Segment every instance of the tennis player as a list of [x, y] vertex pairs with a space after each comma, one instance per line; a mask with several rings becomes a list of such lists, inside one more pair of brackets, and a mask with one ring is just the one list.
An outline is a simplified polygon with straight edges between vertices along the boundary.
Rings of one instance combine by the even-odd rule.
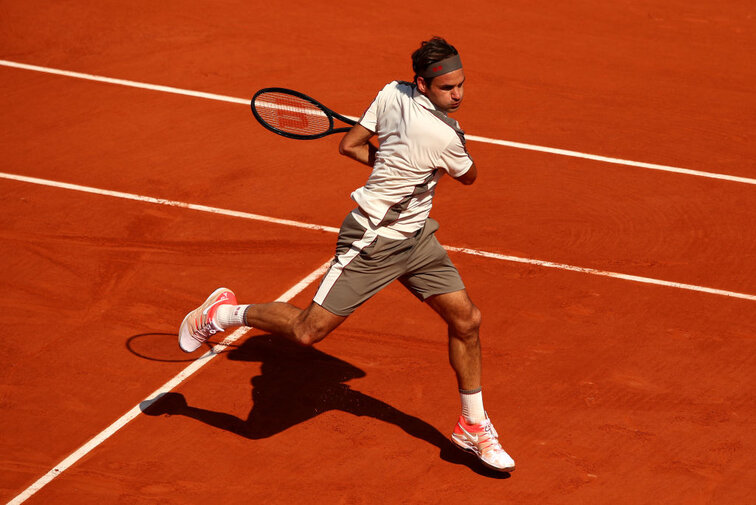
[[[457, 122], [447, 116], [459, 108], [463, 99], [465, 78], [458, 50], [441, 38], [436, 37], [424, 42], [412, 55], [414, 83], [393, 81], [382, 89], [356, 125], [344, 135], [339, 147], [340, 153], [372, 167], [372, 171], [365, 185], [355, 190], [351, 196], [358, 206], [344, 219], [338, 238], [335, 256], [310, 305], [303, 310], [284, 302], [238, 305], [234, 292], [220, 287], [184, 318], [179, 330], [179, 346], [186, 352], [196, 351], [212, 334], [234, 327], [247, 326], [283, 336], [307, 346], [317, 343], [343, 322], [354, 310], [396, 279], [439, 314], [448, 325], [450, 363], [456, 374], [461, 400], [461, 414], [451, 436], [454, 444], [477, 455], [485, 465], [500, 471], [514, 471], [515, 463], [499, 444], [498, 435], [484, 409], [481, 386], [480, 310], [472, 303], [457, 270], [434, 235], [440, 225], [429, 216], [437, 183], [445, 173], [465, 185], [473, 184], [477, 176], [477, 168], [466, 150], [464, 134]], [[370, 141], [377, 137], [377, 149]]]

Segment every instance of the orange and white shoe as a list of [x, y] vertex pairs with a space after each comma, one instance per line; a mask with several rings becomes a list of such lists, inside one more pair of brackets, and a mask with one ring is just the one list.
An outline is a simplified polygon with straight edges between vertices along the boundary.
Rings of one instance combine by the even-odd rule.
[[451, 437], [452, 442], [460, 448], [474, 453], [488, 467], [495, 470], [505, 472], [512, 472], [515, 468], [515, 462], [504, 450], [498, 440], [498, 435], [491, 422], [488, 418], [478, 424], [468, 424], [461, 415]]
[[219, 306], [226, 304], [237, 305], [235, 294], [227, 288], [219, 288], [212, 293], [205, 301], [202, 305], [187, 314], [181, 324], [178, 339], [180, 348], [185, 352], [192, 352], [196, 350], [211, 336], [222, 330], [215, 322], [214, 318]]

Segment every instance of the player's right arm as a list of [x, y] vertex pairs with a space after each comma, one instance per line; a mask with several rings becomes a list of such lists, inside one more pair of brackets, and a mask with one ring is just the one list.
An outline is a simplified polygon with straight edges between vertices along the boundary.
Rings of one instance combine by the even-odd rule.
[[358, 123], [351, 128], [344, 136], [341, 141], [339, 147], [339, 153], [371, 167], [374, 166], [377, 149], [370, 141], [374, 133]]

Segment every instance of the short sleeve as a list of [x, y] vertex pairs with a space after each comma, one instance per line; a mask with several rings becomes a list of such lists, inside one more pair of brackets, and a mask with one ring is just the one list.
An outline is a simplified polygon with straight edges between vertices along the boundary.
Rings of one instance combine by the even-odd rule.
[[473, 161], [467, 152], [460, 139], [456, 136], [443, 151], [440, 156], [440, 165], [448, 174], [454, 178], [462, 177], [473, 165]]
[[363, 114], [358, 123], [370, 131], [375, 133], [377, 130], [377, 116], [378, 102], [380, 95], [378, 95], [373, 101], [366, 111]]
[[358, 122], [362, 126], [374, 133], [377, 133], [379, 114], [384, 113], [387, 104], [398, 91], [400, 82], [394, 81], [385, 86], [381, 91], [379, 91], [372, 103], [364, 113]]

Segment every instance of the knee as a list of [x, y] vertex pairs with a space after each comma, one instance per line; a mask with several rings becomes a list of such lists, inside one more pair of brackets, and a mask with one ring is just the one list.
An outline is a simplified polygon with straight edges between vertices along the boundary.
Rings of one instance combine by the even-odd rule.
[[328, 333], [325, 329], [309, 327], [308, 328], [300, 327], [295, 329], [295, 336], [298, 343], [303, 346], [310, 347], [322, 340], [326, 337]]
[[317, 304], [313, 303], [306, 309], [297, 315], [291, 326], [293, 336], [295, 341], [304, 346], [311, 346], [322, 340], [346, 318], [332, 314], [321, 308]]
[[480, 327], [482, 320], [482, 315], [478, 307], [471, 303], [469, 308], [460, 314], [451, 321], [450, 325], [453, 331], [452, 333], [459, 338], [463, 340], [468, 340], [477, 341]]

